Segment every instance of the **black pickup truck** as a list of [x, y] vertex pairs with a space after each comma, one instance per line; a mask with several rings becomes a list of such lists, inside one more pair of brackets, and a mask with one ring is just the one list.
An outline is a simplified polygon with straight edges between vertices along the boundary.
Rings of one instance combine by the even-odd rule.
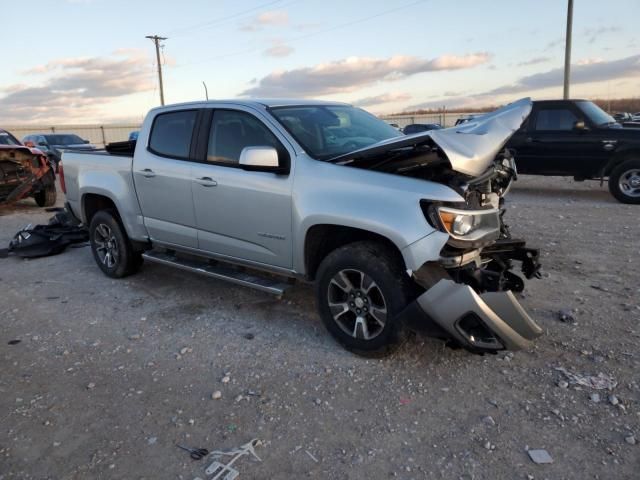
[[609, 115], [592, 102], [584, 100], [554, 100], [552, 101], [535, 101], [530, 116], [517, 133], [512, 137], [507, 145], [514, 153], [518, 172], [524, 174], [564, 176], [572, 176], [579, 181], [590, 179], [608, 179], [609, 190], [616, 199], [623, 203], [640, 204], [640, 129], [622, 127]]

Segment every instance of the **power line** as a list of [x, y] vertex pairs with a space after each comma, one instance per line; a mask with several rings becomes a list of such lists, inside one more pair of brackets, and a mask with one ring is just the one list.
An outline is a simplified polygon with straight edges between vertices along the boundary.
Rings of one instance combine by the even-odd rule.
[[174, 37], [179, 36], [183, 36], [196, 30], [219, 24], [242, 16], [284, 1], [285, 0], [273, 0], [240, 12], [193, 25], [178, 28], [167, 32]]
[[[322, 34], [365, 22], [404, 9], [426, 2], [428, 0], [418, 0], [408, 4], [383, 11], [376, 14], [358, 19], [321, 30], [289, 39], [287, 43], [289, 43], [305, 39]], [[181, 68], [187, 66], [202, 64], [212, 60], [230, 57], [248, 53], [252, 53], [261, 49], [262, 48], [254, 48], [213, 56], [194, 62], [189, 62], [174, 66], [173, 68]]]
[[149, 35], [144, 38], [151, 39], [155, 45], [157, 65], [158, 75], [159, 81], [160, 95], [161, 105], [163, 106], [165, 105], [164, 98], [163, 79], [162, 74], [162, 64], [160, 60], [160, 47], [159, 42], [168, 39], [165, 37], [161, 37], [157, 35]]

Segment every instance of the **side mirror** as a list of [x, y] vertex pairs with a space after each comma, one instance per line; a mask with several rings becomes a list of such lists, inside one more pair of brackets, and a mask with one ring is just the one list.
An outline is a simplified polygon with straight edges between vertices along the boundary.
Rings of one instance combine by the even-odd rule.
[[48, 146], [46, 142], [41, 142], [43, 141], [39, 142], [38, 141], [38, 146], [42, 146], [46, 147]]
[[83, 139], [83, 141], [82, 139], [83, 144], [88, 144], [91, 142], [88, 140]]
[[582, 131], [587, 129], [585, 122], [583, 120], [579, 120], [574, 123], [574, 130]]
[[278, 153], [275, 148], [268, 146], [252, 146], [243, 148], [240, 155], [239, 164], [243, 167], [247, 167], [247, 169], [262, 170], [274, 170], [280, 168]]

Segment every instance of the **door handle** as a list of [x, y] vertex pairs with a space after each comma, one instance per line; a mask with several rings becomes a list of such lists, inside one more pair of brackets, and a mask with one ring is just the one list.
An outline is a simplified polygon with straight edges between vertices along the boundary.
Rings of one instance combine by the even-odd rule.
[[199, 184], [206, 187], [210, 187], [217, 186], [217, 182], [210, 177], [199, 177], [201, 178], [196, 178], [195, 181]]
[[537, 138], [533, 137], [527, 137], [526, 140], [527, 143], [537, 143], [541, 141]]
[[151, 169], [147, 168], [140, 170], [140, 172], [144, 177], [149, 178], [155, 177], [156, 174]]

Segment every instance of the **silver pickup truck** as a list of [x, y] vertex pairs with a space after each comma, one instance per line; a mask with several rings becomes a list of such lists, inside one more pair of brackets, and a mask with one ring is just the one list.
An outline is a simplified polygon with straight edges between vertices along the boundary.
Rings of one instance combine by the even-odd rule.
[[303, 100], [255, 100], [195, 102], [151, 109], [135, 142], [118, 144], [97, 153], [63, 153], [61, 177], [70, 211], [89, 227], [94, 260], [106, 275], [117, 278], [137, 272], [144, 260], [184, 269], [282, 295], [295, 279], [314, 283], [319, 315], [331, 334], [348, 349], [359, 354], [381, 354], [398, 344], [408, 330], [421, 327], [429, 334], [475, 352], [525, 348], [542, 330], [526, 313], [512, 293], [523, 290], [523, 280], [511, 270], [517, 261], [527, 279], [538, 275], [537, 251], [512, 238], [502, 219], [502, 202], [516, 174], [514, 160], [504, 145], [530, 113], [531, 101], [524, 99], [458, 127], [405, 136], [369, 113], [346, 104]]

